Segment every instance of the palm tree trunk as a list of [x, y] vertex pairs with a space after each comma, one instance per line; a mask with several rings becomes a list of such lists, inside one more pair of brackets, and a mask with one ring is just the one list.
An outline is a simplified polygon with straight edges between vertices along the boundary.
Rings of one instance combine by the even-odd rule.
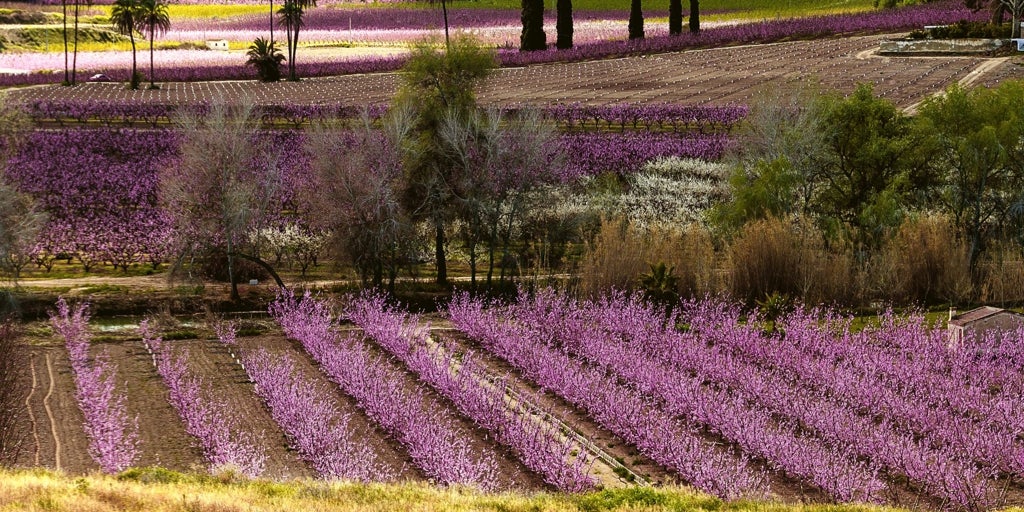
[[269, 5], [270, 3], [270, 44], [273, 45], [274, 41], [274, 26], [273, 13], [274, 15], [273, 6], [273, 0], [270, 0]]
[[155, 26], [150, 24], [150, 53], [151, 57], [150, 62], [150, 89], [155, 89], [154, 64], [154, 36]]
[[78, 42], [79, 20], [79, 12], [80, 0], [75, 0], [74, 7], [74, 23], [73, 46], [72, 71], [71, 80], [72, 85], [76, 85], [77, 74], [77, 48]]
[[436, 284], [447, 284], [447, 274], [446, 259], [444, 247], [445, 243], [445, 236], [443, 223], [439, 219], [435, 219], [435, 253], [437, 273], [436, 280]]
[[446, 49], [450, 49], [449, 28], [448, 16], [446, 4], [446, 0], [441, 0], [444, 21]]
[[292, 53], [290, 61], [292, 65], [291, 68], [291, 75], [290, 79], [293, 81], [297, 81], [295, 62], [297, 54], [297, 46], [299, 38], [300, 27], [297, 23], [293, 34], [294, 40], [292, 46]]
[[133, 32], [130, 32], [129, 35], [132, 48], [133, 61], [132, 72], [130, 79], [130, 86], [133, 90], [138, 88], [137, 73], [137, 56], [136, 45]]
[[62, 0], [63, 26], [64, 61], [65, 66], [64, 69], [65, 72], [64, 77], [64, 84], [70, 84], [68, 53], [67, 19], [66, 21], [67, 13], [67, 0]]

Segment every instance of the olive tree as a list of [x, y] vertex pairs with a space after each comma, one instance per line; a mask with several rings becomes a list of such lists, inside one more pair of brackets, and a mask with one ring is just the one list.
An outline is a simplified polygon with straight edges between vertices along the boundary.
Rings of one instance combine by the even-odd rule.
[[944, 95], [927, 100], [921, 108], [917, 123], [931, 155], [930, 162], [938, 168], [939, 192], [936, 196], [941, 207], [952, 216], [956, 225], [969, 244], [970, 268], [976, 270], [979, 257], [997, 225], [1004, 221], [1004, 216], [1011, 215], [1024, 178], [1024, 147], [1020, 144], [1024, 137], [1024, 87], [1014, 81], [994, 89], [980, 88], [969, 91], [955, 84]]
[[457, 37], [445, 52], [439, 52], [428, 45], [420, 45], [414, 48], [410, 57], [402, 71], [402, 86], [393, 103], [395, 109], [408, 109], [412, 118], [412, 125], [405, 135], [402, 144], [405, 166], [402, 195], [403, 206], [413, 220], [421, 220], [429, 223], [434, 233], [434, 248], [437, 271], [436, 281], [441, 284], [447, 284], [446, 227], [454, 215], [454, 197], [461, 195], [454, 173], [457, 168], [444, 152], [438, 132], [443, 116], [452, 111], [468, 113], [476, 110], [475, 89], [496, 65], [494, 52], [483, 48], [470, 38]]

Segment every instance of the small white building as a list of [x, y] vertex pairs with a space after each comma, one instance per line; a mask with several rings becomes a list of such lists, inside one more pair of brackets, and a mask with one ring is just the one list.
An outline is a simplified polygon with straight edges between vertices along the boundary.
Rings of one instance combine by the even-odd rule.
[[979, 338], [988, 334], [993, 331], [1002, 332], [1011, 331], [1024, 327], [1024, 315], [1013, 311], [988, 306], [984, 306], [959, 314], [951, 309], [948, 324], [949, 346], [955, 348], [962, 346], [966, 335]]
[[206, 43], [207, 48], [211, 50], [222, 51], [229, 51], [229, 42], [226, 40], [207, 40]]

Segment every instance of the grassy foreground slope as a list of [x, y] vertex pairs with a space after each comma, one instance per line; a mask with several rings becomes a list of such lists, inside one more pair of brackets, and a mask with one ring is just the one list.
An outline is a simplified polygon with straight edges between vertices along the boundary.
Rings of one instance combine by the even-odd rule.
[[85, 477], [74, 477], [43, 470], [0, 471], [0, 511], [61, 511], [94, 512], [141, 510], [156, 512], [189, 511], [250, 512], [293, 510], [306, 512], [349, 511], [475, 511], [480, 510], [523, 511], [681, 511], [686, 510], [810, 512], [825, 511], [894, 511], [899, 509], [854, 505], [788, 505], [752, 501], [727, 502], [680, 487], [640, 488], [602, 491], [579, 495], [541, 494], [485, 494], [471, 489], [444, 489], [422, 484], [371, 484], [327, 483], [306, 481], [286, 483], [240, 480], [229, 474], [214, 476], [183, 474], [160, 469], [128, 470], [120, 476], [93, 475]]

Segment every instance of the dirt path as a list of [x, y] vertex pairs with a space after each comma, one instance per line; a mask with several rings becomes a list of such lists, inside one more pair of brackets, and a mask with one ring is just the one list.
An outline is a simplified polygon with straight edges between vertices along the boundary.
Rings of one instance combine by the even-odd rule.
[[[504, 399], [508, 405], [516, 410], [528, 411], [528, 419], [536, 423], [543, 431], [560, 432], [559, 442], [568, 441], [574, 443], [577, 448], [588, 453], [592, 461], [588, 475], [601, 485], [607, 488], [625, 487], [631, 484], [616, 472], [628, 475], [636, 484], [647, 485], [648, 481], [625, 464], [620, 462], [576, 429], [549, 412], [537, 402], [539, 395], [527, 391], [513, 383], [510, 387], [503, 374], [490, 371], [485, 367], [477, 380], [481, 386], [493, 391], [495, 384], [500, 383], [504, 385]], [[445, 358], [450, 345], [438, 342], [433, 338], [433, 328], [427, 336], [427, 342], [437, 358]], [[458, 373], [461, 367], [454, 363], [451, 372]], [[466, 352], [462, 350], [453, 360], [459, 361]], [[427, 329], [426, 324], [421, 323], [417, 329]], [[452, 330], [442, 328], [436, 330]]]
[[214, 397], [223, 402], [231, 415], [237, 417], [240, 428], [255, 435], [267, 457], [264, 476], [280, 480], [314, 477], [312, 470], [302, 461], [296, 453], [288, 448], [286, 437], [262, 404], [243, 370], [235, 363], [216, 340], [185, 340], [168, 342], [189, 349], [189, 366], [203, 381]]
[[[411, 391], [417, 390], [422, 398], [423, 407], [427, 410], [434, 411], [434, 417], [439, 421], [446, 421], [451, 425], [458, 438], [465, 441], [472, 449], [474, 453], [494, 459], [497, 469], [497, 477], [494, 483], [496, 488], [506, 490], [533, 491], [551, 489], [540, 476], [534, 473], [519, 462], [514, 453], [490, 439], [489, 433], [458, 413], [453, 404], [421, 381], [403, 365], [381, 350], [370, 339], [358, 338], [373, 354], [380, 356], [381, 363], [389, 366], [402, 376], [401, 386]], [[294, 350], [309, 357], [299, 343], [292, 343]], [[344, 329], [348, 331], [357, 331], [357, 329]], [[310, 358], [310, 364], [317, 364]]]
[[[965, 88], [970, 88], [976, 84], [985, 82], [987, 78], [995, 74], [996, 71], [1007, 64], [1010, 60], [1008, 57], [990, 59], [982, 62], [975, 68], [957, 81], [959, 85]], [[916, 114], [920, 106], [925, 101], [924, 99], [904, 108], [904, 112], [910, 115]], [[945, 90], [940, 90], [929, 97], [941, 97], [945, 95]]]
[[43, 399], [43, 405], [50, 423], [52, 439], [54, 444], [54, 466], [57, 471], [62, 471], [61, 458], [61, 446], [60, 437], [57, 430], [57, 426], [52, 409], [51, 409], [49, 400], [53, 394], [55, 381], [52, 362], [49, 353], [45, 356], [49, 386], [47, 393]]
[[84, 418], [75, 398], [75, 387], [66, 353], [60, 346], [31, 346], [29, 350], [29, 367], [24, 377], [29, 391], [25, 399], [28, 420], [23, 428], [32, 430], [31, 434], [26, 433], [33, 447], [24, 451], [19, 458], [18, 466], [43, 467], [64, 471], [71, 474], [82, 474], [99, 469], [88, 454], [88, 439], [82, 426]]
[[40, 441], [38, 433], [38, 424], [32, 406], [32, 398], [36, 392], [38, 385], [38, 381], [35, 366], [35, 356], [31, 355], [29, 359], [30, 365], [31, 385], [30, 390], [25, 400], [25, 404], [31, 427], [33, 442], [33, 466], [38, 466], [40, 463]]
[[168, 390], [152, 364], [152, 360], [139, 343], [124, 341], [109, 343], [94, 343], [94, 348], [107, 352], [117, 367], [118, 390], [126, 393], [127, 414], [129, 418], [138, 418], [139, 430], [139, 457], [135, 466], [159, 466], [174, 470], [185, 471], [204, 468], [204, 460], [197, 442], [185, 430], [184, 424], [168, 400]]

